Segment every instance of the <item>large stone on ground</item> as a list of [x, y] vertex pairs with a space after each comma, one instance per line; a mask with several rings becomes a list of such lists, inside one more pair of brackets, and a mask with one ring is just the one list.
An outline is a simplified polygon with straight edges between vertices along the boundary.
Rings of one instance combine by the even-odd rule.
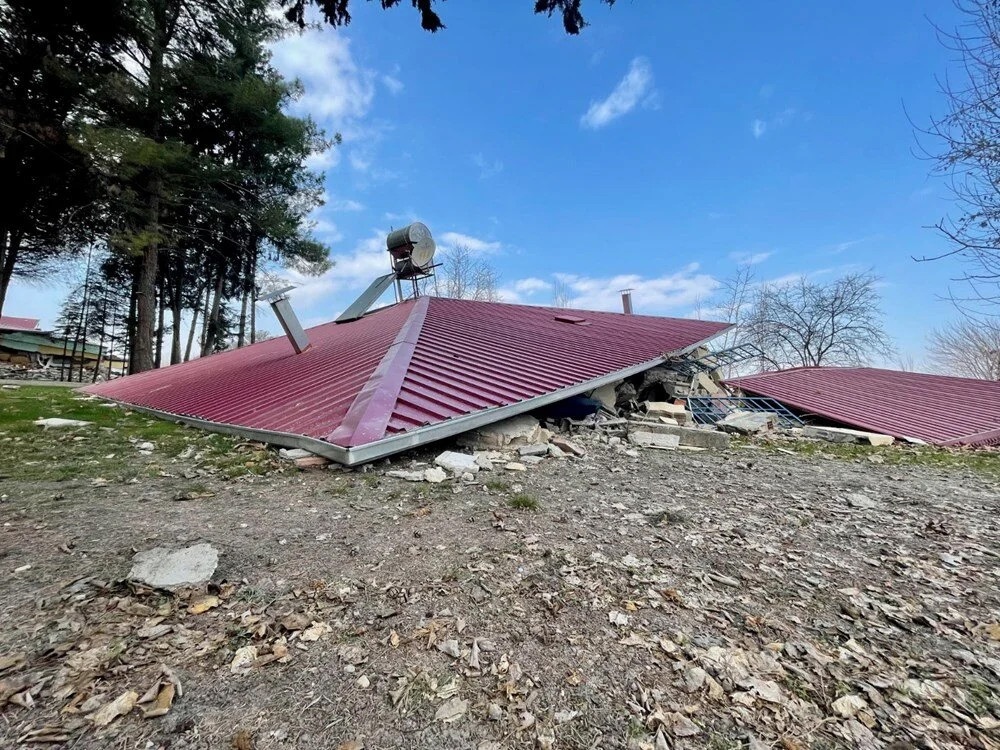
[[464, 447], [480, 450], [493, 450], [532, 444], [541, 442], [541, 428], [538, 420], [529, 415], [520, 415], [498, 422], [483, 426], [459, 436], [457, 442]]
[[643, 421], [631, 422], [632, 429], [670, 435], [675, 435], [679, 437], [681, 446], [724, 450], [728, 448], [730, 443], [730, 435], [716, 430], [669, 425], [657, 422]]
[[894, 441], [893, 436], [847, 428], [812, 426], [805, 426], [802, 432], [802, 436], [838, 443], [855, 443], [868, 444], [874, 446], [882, 446], [891, 445]]
[[733, 411], [720, 420], [716, 421], [716, 426], [723, 431], [747, 435], [753, 435], [773, 429], [776, 419], [774, 413], [741, 411]]
[[630, 442], [641, 447], [648, 448], [653, 448], [665, 450], [676, 450], [680, 443], [680, 437], [676, 435], [663, 434], [641, 430], [630, 433], [629, 438]]
[[128, 578], [156, 588], [170, 589], [188, 586], [198, 586], [210, 580], [218, 564], [219, 553], [211, 544], [201, 543], [186, 548], [172, 549], [161, 547], [139, 552], [133, 558], [133, 565]]
[[72, 428], [90, 426], [92, 422], [81, 420], [54, 417], [52, 418], [41, 418], [34, 421], [35, 426], [40, 426], [47, 430], [51, 428]]
[[481, 468], [477, 462], [475, 456], [453, 451], [446, 451], [436, 457], [434, 463], [455, 475], [460, 476], [467, 472], [475, 474]]

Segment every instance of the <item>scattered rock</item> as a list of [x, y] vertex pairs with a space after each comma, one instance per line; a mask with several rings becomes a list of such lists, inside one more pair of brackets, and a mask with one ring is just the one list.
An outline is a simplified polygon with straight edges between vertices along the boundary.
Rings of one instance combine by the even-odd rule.
[[524, 472], [528, 470], [524, 463], [516, 462], [507, 462], [504, 468], [508, 471]]
[[423, 473], [424, 480], [430, 483], [441, 483], [447, 479], [447, 473], [440, 467], [427, 468]]
[[871, 509], [876, 507], [877, 503], [873, 500], [865, 495], [860, 493], [851, 493], [844, 496], [844, 498], [850, 507], [860, 509]]

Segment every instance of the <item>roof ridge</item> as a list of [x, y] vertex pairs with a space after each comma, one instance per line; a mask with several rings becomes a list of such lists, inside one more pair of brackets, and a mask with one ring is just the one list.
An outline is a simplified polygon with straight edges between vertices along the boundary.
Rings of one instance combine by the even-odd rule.
[[346, 447], [368, 443], [383, 437], [392, 414], [425, 320], [430, 298], [425, 296], [416, 301], [409, 315], [368, 380], [358, 393], [339, 426], [325, 438], [329, 442]]

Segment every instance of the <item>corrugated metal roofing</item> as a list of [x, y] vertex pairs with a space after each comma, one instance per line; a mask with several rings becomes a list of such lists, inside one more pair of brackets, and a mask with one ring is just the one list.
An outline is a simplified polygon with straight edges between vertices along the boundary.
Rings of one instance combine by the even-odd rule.
[[40, 320], [31, 318], [8, 316], [0, 316], [0, 330], [33, 332], [38, 331]]
[[[310, 347], [297, 356], [284, 336], [178, 365], [87, 387], [84, 391], [161, 413], [203, 423], [204, 427], [254, 435], [279, 443], [300, 445], [347, 463], [367, 460], [473, 427], [466, 418], [482, 419], [481, 424], [534, 408], [542, 397], [560, 397], [585, 390], [596, 380], [648, 368], [673, 353], [712, 339], [730, 326], [723, 323], [423, 297], [382, 309], [347, 324], [328, 323], [308, 330]], [[556, 320], [569, 312], [588, 325]]]
[[1000, 443], [1000, 382], [870, 368], [819, 367], [815, 368], [798, 368], [731, 379], [726, 383], [745, 392], [773, 398], [795, 408], [862, 429], [892, 435], [898, 438], [916, 438], [939, 445], [984, 445]]

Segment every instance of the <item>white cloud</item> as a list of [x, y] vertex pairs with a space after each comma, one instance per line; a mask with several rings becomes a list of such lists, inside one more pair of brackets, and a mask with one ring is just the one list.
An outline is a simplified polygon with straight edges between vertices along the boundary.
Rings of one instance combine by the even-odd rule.
[[630, 112], [652, 93], [654, 81], [652, 69], [648, 60], [642, 57], [637, 57], [632, 60], [629, 71], [605, 100], [592, 102], [589, 108], [580, 121], [582, 127], [597, 129], [605, 126], [614, 120]]
[[756, 139], [760, 139], [766, 132], [785, 127], [797, 119], [808, 121], [811, 117], [810, 113], [800, 113], [794, 108], [787, 108], [767, 119], [754, 119], [751, 123], [751, 132]]
[[374, 72], [360, 67], [351, 54], [350, 41], [336, 30], [325, 26], [318, 29], [311, 29], [283, 39], [272, 46], [273, 64], [287, 77], [300, 79], [304, 87], [304, 93], [292, 109], [310, 114], [320, 122], [341, 132], [345, 140], [358, 138], [359, 120], [367, 115], [375, 97]]
[[545, 280], [534, 277], [529, 278], [521, 279], [514, 283], [513, 288], [519, 293], [528, 295], [553, 289], [553, 284]]
[[365, 206], [361, 203], [355, 200], [349, 199], [338, 199], [326, 198], [324, 207], [332, 211], [347, 212], [356, 212], [364, 210]]
[[759, 252], [755, 253], [743, 252], [733, 252], [728, 255], [729, 259], [739, 264], [751, 265], [755, 265], [763, 262], [773, 255], [773, 252]]
[[674, 311], [681, 307], [687, 307], [709, 297], [719, 287], [719, 282], [712, 276], [698, 272], [698, 263], [692, 263], [675, 273], [656, 277], [646, 277], [635, 274], [624, 274], [608, 277], [588, 277], [575, 274], [554, 274], [567, 287], [570, 297], [569, 306], [573, 308], [617, 311], [621, 309], [621, 289], [632, 288], [633, 307], [638, 314], [652, 314]]
[[498, 251], [501, 247], [500, 242], [484, 240], [470, 235], [449, 231], [442, 234], [438, 243], [441, 247], [446, 249], [450, 247], [463, 246], [475, 253], [489, 253]]
[[396, 76], [388, 74], [383, 74], [381, 78], [383, 84], [392, 95], [398, 95], [404, 88], [404, 84]]
[[477, 153], [471, 156], [471, 161], [473, 165], [479, 168], [480, 172], [480, 179], [488, 179], [498, 174], [503, 171], [504, 165], [502, 161], [498, 159], [489, 160], [481, 153]]
[[344, 307], [372, 281], [378, 276], [389, 272], [389, 258], [385, 248], [386, 230], [372, 230], [372, 234], [356, 244], [354, 250], [347, 253], [331, 254], [330, 258], [334, 264], [330, 270], [318, 276], [311, 276], [294, 269], [279, 269], [278, 274], [296, 287], [291, 297], [296, 310], [308, 310], [315, 305], [322, 308], [323, 312], [316, 313], [325, 320], [331, 320], [338, 309]]

